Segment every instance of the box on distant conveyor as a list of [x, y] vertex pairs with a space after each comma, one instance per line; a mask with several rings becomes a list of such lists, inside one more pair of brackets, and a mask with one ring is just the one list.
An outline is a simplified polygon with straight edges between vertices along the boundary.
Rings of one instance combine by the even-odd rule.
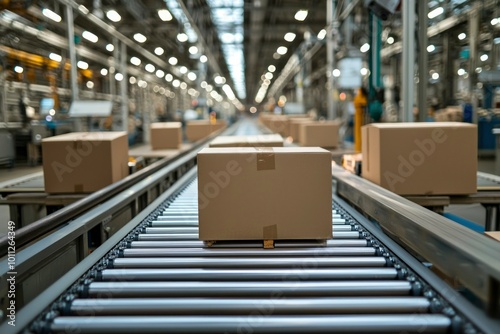
[[230, 240], [328, 239], [332, 238], [332, 212], [331, 153], [321, 148], [280, 147], [272, 148], [243, 148], [204, 148], [198, 154], [199, 239], [207, 241]]
[[281, 135], [285, 138], [289, 136], [289, 124], [290, 118], [284, 115], [274, 115], [267, 118], [266, 123], [265, 125], [274, 133], [280, 134]]
[[122, 179], [129, 175], [128, 162], [128, 137], [126, 132], [77, 132], [42, 139], [43, 166], [45, 187], [45, 193], [91, 193]]
[[150, 126], [150, 140], [151, 146], [153, 150], [170, 149], [177, 149], [181, 147], [182, 141], [182, 122], [159, 122], [157, 123], [152, 123]]
[[402, 195], [454, 195], [475, 193], [477, 188], [477, 127], [473, 124], [453, 122], [434, 122], [430, 123], [388, 123], [370, 124], [362, 127], [362, 176], [367, 179], [395, 193]]
[[290, 127], [289, 125], [290, 131], [290, 137], [292, 137], [293, 142], [296, 143], [300, 143], [300, 127], [302, 124], [311, 123], [316, 123], [318, 122], [310, 118], [293, 118], [289, 121]]
[[299, 125], [300, 137], [300, 144], [303, 146], [317, 146], [327, 148], [333, 148], [338, 146], [339, 138], [338, 134], [340, 127], [340, 122], [336, 121], [327, 121], [325, 122], [305, 123]]
[[280, 135], [276, 134], [272, 134], [270, 135], [259, 135], [237, 136], [219, 136], [214, 139], [209, 145], [209, 147], [283, 147], [283, 139]]
[[214, 132], [224, 129], [228, 124], [223, 120], [217, 120], [215, 124], [213, 124], [208, 120], [194, 120], [192, 121], [188, 121], [186, 125], [186, 137], [190, 142], [194, 142], [202, 139], [207, 137]]

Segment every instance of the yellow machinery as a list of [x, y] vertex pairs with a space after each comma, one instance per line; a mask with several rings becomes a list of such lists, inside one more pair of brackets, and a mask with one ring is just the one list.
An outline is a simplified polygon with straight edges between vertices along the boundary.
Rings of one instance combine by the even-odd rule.
[[355, 115], [354, 124], [354, 134], [355, 152], [361, 152], [361, 128], [363, 124], [364, 112], [367, 105], [367, 98], [364, 93], [360, 87], [357, 94], [354, 98]]

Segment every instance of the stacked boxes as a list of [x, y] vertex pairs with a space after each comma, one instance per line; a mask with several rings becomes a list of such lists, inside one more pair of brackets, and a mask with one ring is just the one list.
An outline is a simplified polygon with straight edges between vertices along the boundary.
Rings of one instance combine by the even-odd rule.
[[181, 147], [182, 141], [182, 123], [178, 122], [162, 122], [158, 123], [152, 123], [150, 126], [150, 139], [151, 146], [153, 150], [168, 149], [177, 149]]
[[45, 188], [46, 193], [88, 193], [96, 191], [117, 181], [129, 175], [128, 162], [128, 138], [126, 132], [80, 132], [60, 135], [43, 139], [42, 143], [43, 165]]
[[198, 153], [199, 236], [201, 240], [268, 240], [291, 239], [328, 239], [332, 237], [332, 214], [331, 153], [320, 148], [277, 147], [273, 148], [242, 148], [205, 148]]
[[362, 126], [362, 176], [367, 179], [395, 193], [402, 195], [454, 195], [475, 193], [477, 189], [477, 126], [472, 124], [451, 122], [433, 123], [393, 123], [373, 124]]

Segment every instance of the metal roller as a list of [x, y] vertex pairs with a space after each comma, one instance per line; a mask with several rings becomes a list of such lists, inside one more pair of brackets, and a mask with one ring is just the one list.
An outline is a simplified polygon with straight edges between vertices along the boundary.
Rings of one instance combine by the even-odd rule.
[[56, 333], [65, 333], [69, 330], [80, 333], [117, 333], [121, 334], [130, 333], [167, 333], [171, 334], [182, 333], [218, 333], [280, 333], [284, 334], [305, 333], [381, 333], [385, 334], [396, 333], [447, 333], [452, 321], [444, 315], [415, 314], [407, 315], [342, 315], [276, 316], [263, 313], [258, 313], [253, 315], [244, 316], [149, 316], [123, 317], [119, 316], [85, 317], [60, 317], [55, 319], [51, 327], [52, 331]]
[[431, 303], [424, 297], [346, 297], [312, 298], [284, 298], [280, 296], [268, 298], [154, 298], [87, 299], [76, 299], [71, 302], [70, 314], [75, 315], [168, 315], [248, 315], [261, 310], [267, 310], [274, 315], [293, 314], [361, 314], [402, 313], [426, 313]]
[[201, 256], [206, 257], [239, 257], [260, 256], [269, 257], [292, 256], [344, 256], [349, 255], [354, 256], [371, 255], [375, 255], [376, 250], [372, 247], [325, 247], [320, 249], [306, 248], [300, 248], [278, 249], [271, 251], [267, 249], [248, 249], [228, 248], [222, 249], [200, 248], [190, 248], [181, 250], [177, 248], [131, 248], [123, 250], [123, 257], [170, 257], [174, 256], [178, 257], [182, 256], [191, 257]]
[[[198, 234], [183, 234], [185, 235], [179, 234], [167, 234], [149, 233], [144, 234], [138, 234], [138, 240], [155, 240], [159, 241], [164, 240], [180, 240], [178, 239], [185, 240], [198, 240]], [[358, 231], [336, 231], [333, 234], [333, 239], [357, 239], [361, 236]]]
[[[152, 234], [176, 234], [183, 233], [187, 234], [194, 233], [198, 233], [198, 227], [172, 227], [168, 226], [168, 223], [162, 224], [159, 222], [155, 224], [155, 227], [146, 227], [145, 229], [145, 233]], [[334, 234], [341, 231], [345, 232], [346, 231], [352, 231], [352, 227], [349, 225], [333, 225], [332, 228]], [[159, 225], [163, 227], [156, 227]]]
[[[204, 247], [204, 241], [132, 241], [129, 246], [132, 248], [192, 248]], [[325, 247], [364, 247], [368, 245], [367, 241], [363, 239], [340, 239], [338, 240], [327, 240]], [[219, 242], [214, 244], [210, 247], [211, 249], [232, 248], [262, 248], [262, 242], [224, 242], [226, 243]], [[302, 247], [306, 248], [313, 247], [321, 249], [321, 244], [316, 242], [295, 242], [275, 241], [275, 249], [280, 248], [293, 248]]]
[[382, 257], [364, 256], [366, 257], [285, 257], [281, 258], [259, 257], [248, 258], [220, 257], [185, 257], [151, 258], [118, 258], [114, 259], [113, 264], [114, 268], [215, 268], [302, 268], [345, 267], [383, 267], [387, 265], [386, 259]]
[[173, 227], [198, 227], [198, 221], [194, 220], [186, 221], [179, 220], [167, 221], [169, 222], [163, 221], [157, 221], [155, 220], [150, 223], [151, 228], [152, 227], [166, 227], [164, 226]]
[[151, 297], [267, 297], [275, 295], [278, 291], [280, 296], [287, 297], [304, 297], [353, 296], [406, 296], [410, 294], [411, 284], [407, 281], [392, 281], [302, 281], [292, 282], [282, 281], [250, 282], [246, 281], [240, 282], [202, 282], [198, 281], [190, 282], [91, 282], [86, 289], [89, 297], [115, 297], [119, 298], [128, 297], [136, 297], [140, 298]]
[[280, 270], [276, 269], [105, 269], [100, 272], [101, 279], [105, 281], [111, 280], [118, 281], [136, 280], [147, 281], [151, 280], [156, 281], [179, 281], [188, 280], [195, 281], [199, 280], [216, 281], [226, 281], [281, 280], [297, 281], [306, 280], [372, 280], [376, 279], [383, 280], [397, 278], [398, 273], [396, 269], [384, 267], [385, 268], [336, 268], [326, 269], [322, 268], [310, 269], [284, 269]]

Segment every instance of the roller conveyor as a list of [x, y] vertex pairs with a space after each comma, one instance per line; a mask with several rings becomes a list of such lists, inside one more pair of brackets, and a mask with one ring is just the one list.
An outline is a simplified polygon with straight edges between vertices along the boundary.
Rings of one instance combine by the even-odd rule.
[[[262, 249], [262, 241], [218, 242], [211, 247], [198, 240], [196, 205], [196, 182], [194, 179], [177, 197], [164, 203], [164, 208], [135, 228], [120, 245], [98, 264], [72, 289], [55, 304], [57, 311], [32, 325], [56, 333], [64, 333], [69, 330], [85, 333], [241, 333], [244, 327], [255, 333], [450, 333], [461, 320], [432, 289], [412, 275], [388, 250], [340, 207], [334, 203], [334, 238], [326, 241], [276, 241], [274, 249]], [[169, 215], [171, 207], [175, 214]]]

